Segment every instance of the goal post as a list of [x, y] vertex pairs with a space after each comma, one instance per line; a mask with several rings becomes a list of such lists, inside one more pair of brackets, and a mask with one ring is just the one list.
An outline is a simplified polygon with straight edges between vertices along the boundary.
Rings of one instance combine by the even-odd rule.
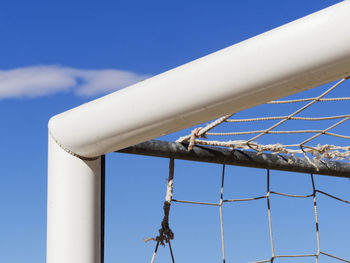
[[48, 191], [47, 204], [48, 213], [47, 216], [47, 262], [85, 262], [104, 263], [100, 261], [102, 252], [102, 233], [101, 228], [102, 224], [101, 220], [103, 207], [101, 205], [101, 199], [102, 195], [101, 190], [103, 186], [101, 183], [103, 166], [100, 157], [93, 160], [83, 160], [71, 155], [58, 146], [56, 142], [49, 137]]
[[48, 263], [101, 263], [101, 168], [101, 155], [198, 124], [226, 114], [239, 111], [350, 75], [350, 32], [348, 26], [350, 22], [350, 1], [345, 1], [331, 7], [199, 59], [58, 115], [53, 117], [49, 123], [48, 180], [47, 260]]
[[349, 18], [350, 2], [345, 1], [338, 4], [283, 26], [224, 49], [121, 90], [53, 117], [49, 123], [50, 134], [63, 148], [77, 155], [85, 157], [95, 157], [105, 153], [166, 134], [231, 113], [236, 112], [282, 97], [349, 76], [350, 72], [350, 45]]

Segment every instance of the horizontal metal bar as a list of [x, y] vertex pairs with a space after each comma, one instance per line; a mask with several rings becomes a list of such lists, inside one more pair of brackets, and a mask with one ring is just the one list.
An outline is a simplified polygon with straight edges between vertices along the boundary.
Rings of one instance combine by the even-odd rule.
[[267, 102], [343, 78], [350, 76], [350, 0], [342, 2], [300, 19], [234, 45], [218, 51], [115, 92], [53, 117], [48, 124], [51, 137], [64, 149], [81, 157], [93, 158], [114, 150], [118, 150], [140, 142], [174, 132]]
[[346, 162], [330, 161], [325, 160], [321, 161], [317, 168], [304, 158], [294, 157], [293, 160], [293, 164], [288, 162], [288, 156], [277, 154], [272, 154], [266, 153], [260, 154], [251, 151], [233, 150], [223, 148], [219, 148], [198, 146], [194, 146], [193, 150], [189, 151], [187, 149], [187, 145], [185, 144], [155, 140], [151, 140], [117, 151], [121, 153], [125, 153], [178, 159], [213, 163], [233, 165], [268, 169], [306, 173], [318, 174], [350, 178], [350, 164]]

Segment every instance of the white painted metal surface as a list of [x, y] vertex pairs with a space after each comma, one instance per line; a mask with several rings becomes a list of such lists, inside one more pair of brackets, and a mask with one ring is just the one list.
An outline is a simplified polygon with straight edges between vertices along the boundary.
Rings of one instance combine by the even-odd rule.
[[100, 158], [94, 161], [84, 161], [71, 155], [63, 150], [49, 137], [49, 154], [48, 177], [48, 197], [47, 206], [48, 210], [47, 229], [47, 263], [96, 263], [100, 262], [101, 235], [100, 230], [100, 217], [101, 213], [100, 200], [101, 195], [100, 190], [100, 173], [101, 169], [100, 164]]
[[350, 75], [350, 1], [345, 1], [327, 9], [235, 45], [174, 69], [54, 117], [49, 124], [50, 130], [55, 139], [67, 149], [82, 156], [92, 157], [191, 126], [225, 114], [235, 112], [281, 97]]
[[49, 123], [50, 136], [49, 157], [47, 263], [100, 263], [100, 191], [100, 160], [84, 161], [71, 155], [70, 153], [85, 157], [93, 157], [209, 120], [222, 115], [238, 111], [281, 97], [350, 75], [350, 1], [346, 1], [304, 18], [197, 60], [61, 114], [52, 118]]

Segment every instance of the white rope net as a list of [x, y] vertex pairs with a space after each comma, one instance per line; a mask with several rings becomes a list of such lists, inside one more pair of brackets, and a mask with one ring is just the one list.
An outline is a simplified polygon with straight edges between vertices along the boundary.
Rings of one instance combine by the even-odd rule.
[[[202, 127], [195, 128], [189, 135], [179, 138], [177, 142], [188, 144], [188, 151], [192, 150], [195, 145], [206, 145], [236, 149], [252, 150], [260, 153], [267, 152], [286, 155], [291, 165], [295, 155], [302, 155], [317, 169], [318, 163], [325, 159], [345, 161], [350, 160], [350, 148], [349, 144], [350, 136], [350, 98], [345, 94], [349, 94], [350, 84], [350, 78], [345, 78], [330, 86], [324, 86], [321, 92], [314, 90], [306, 92], [311, 97], [303, 98], [294, 97], [271, 102], [241, 113], [226, 115]], [[270, 185], [270, 170], [266, 168], [266, 194], [247, 198], [229, 199], [224, 198], [225, 163], [222, 168], [221, 189], [218, 202], [205, 202], [189, 200], [181, 200], [173, 198], [174, 159], [170, 159], [170, 165], [166, 199], [164, 206], [164, 218], [162, 222], [162, 227], [159, 231], [160, 235], [155, 238], [146, 239], [156, 241], [156, 247], [151, 262], [155, 262], [159, 245], [168, 245], [170, 252], [170, 260], [174, 263], [175, 259], [171, 243], [174, 235], [169, 226], [169, 214], [171, 202], [204, 206], [215, 206], [219, 208], [222, 256], [222, 263], [226, 262], [224, 231], [223, 209], [226, 204], [241, 202], [253, 202], [257, 200], [265, 199], [271, 252], [270, 258], [261, 259], [252, 263], [273, 262], [283, 258], [299, 260], [303, 258], [314, 258], [314, 262], [318, 263], [320, 256], [340, 262], [350, 262], [350, 258], [345, 259], [327, 251], [321, 246], [318, 214], [317, 197], [322, 196], [350, 206], [350, 201], [338, 197], [316, 188], [314, 175], [310, 173], [310, 193], [302, 195], [298, 194], [273, 191]], [[280, 254], [275, 251], [275, 239], [273, 235], [273, 218], [271, 214], [271, 204], [270, 200], [273, 195], [296, 199], [312, 199], [313, 203], [314, 215], [316, 250], [306, 254]], [[265, 111], [264, 117], [258, 115]], [[322, 93], [315, 96], [315, 92]]]
[[[248, 198], [228, 199], [224, 197], [224, 185], [226, 173], [226, 165], [222, 164], [221, 184], [221, 188], [217, 202], [207, 202], [188, 200], [182, 200], [173, 198], [174, 167], [174, 159], [170, 159], [166, 199], [165, 203], [169, 209], [164, 209], [165, 215], [162, 223], [162, 227], [159, 231], [160, 235], [155, 238], [146, 239], [145, 242], [152, 240], [156, 241], [156, 246], [150, 263], [156, 262], [156, 256], [158, 251], [159, 245], [168, 246], [170, 251], [169, 256], [170, 262], [175, 263], [176, 253], [174, 253], [171, 244], [171, 240], [175, 237], [170, 229], [169, 224], [169, 216], [170, 206], [173, 202], [180, 204], [188, 205], [211, 206], [218, 207], [220, 229], [222, 256], [221, 262], [226, 263], [225, 241], [224, 234], [224, 218], [223, 213], [224, 207], [230, 204], [245, 202], [253, 202], [264, 199], [266, 200], [266, 213], [268, 224], [271, 254], [270, 258], [249, 262], [252, 263], [274, 262], [279, 259], [295, 259], [295, 262], [302, 258], [313, 258], [315, 263], [319, 263], [320, 255], [326, 258], [329, 263], [331, 259], [340, 262], [346, 262], [350, 263], [350, 258], [346, 259], [330, 252], [324, 249], [320, 240], [320, 231], [317, 200], [321, 196], [346, 205], [350, 205], [350, 201], [325, 192], [316, 187], [315, 180], [315, 175], [309, 174], [309, 193], [301, 195], [299, 194], [274, 191], [271, 186], [271, 181], [270, 170], [266, 168], [266, 191], [264, 195], [256, 196], [252, 196]], [[271, 196], [277, 196], [296, 199], [311, 199], [313, 204], [314, 216], [314, 232], [316, 244], [315, 246], [316, 250], [306, 254], [279, 254], [275, 248], [276, 238], [273, 234], [273, 217], [271, 211], [274, 205], [271, 201]], [[165, 230], [171, 233], [170, 237], [160, 238]], [[226, 190], [232, 194], [232, 190]], [[166, 217], [166, 224], [164, 222]], [[242, 216], [238, 214], [236, 216]]]
[[[241, 113], [226, 115], [210, 123], [203, 127], [197, 127], [189, 135], [179, 138], [176, 142], [185, 143], [189, 143], [188, 149], [191, 150], [194, 145], [207, 145], [223, 147], [228, 147], [232, 149], [244, 149], [257, 151], [258, 153], [267, 152], [287, 154], [291, 163], [295, 154], [302, 154], [311, 163], [315, 165], [323, 159], [342, 160], [349, 160], [350, 156], [350, 148], [349, 144], [350, 136], [348, 125], [350, 117], [350, 97], [344, 95], [349, 94], [350, 84], [349, 78], [344, 78], [325, 90], [319, 95], [315, 95], [309, 98], [296, 98], [285, 100], [272, 101], [266, 104]], [[248, 118], [237, 118], [238, 115], [246, 116], [245, 112], [254, 114]], [[255, 116], [264, 112], [264, 116]], [[308, 93], [313, 94], [316, 90]], [[301, 92], [301, 96], [306, 92]]]

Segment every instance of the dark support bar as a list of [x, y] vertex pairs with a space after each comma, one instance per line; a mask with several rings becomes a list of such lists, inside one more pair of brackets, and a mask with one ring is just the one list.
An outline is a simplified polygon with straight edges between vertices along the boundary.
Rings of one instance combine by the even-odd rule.
[[151, 140], [117, 151], [123, 153], [160, 157], [179, 159], [203, 162], [234, 165], [250, 167], [305, 173], [309, 173], [327, 175], [341, 177], [346, 177], [350, 178], [350, 164], [346, 162], [327, 161], [323, 161], [319, 164], [317, 169], [304, 158], [294, 157], [293, 159], [293, 163], [288, 163], [288, 156], [284, 156], [279, 154], [267, 154], [269, 153], [258, 154], [252, 151], [232, 150], [221, 148], [198, 146], [194, 146], [193, 150], [187, 152], [187, 145], [178, 143], [155, 140]]
[[105, 164], [106, 162], [105, 155], [102, 155], [101, 158], [101, 257], [100, 262], [103, 263], [104, 263], [104, 257], [105, 237]]

